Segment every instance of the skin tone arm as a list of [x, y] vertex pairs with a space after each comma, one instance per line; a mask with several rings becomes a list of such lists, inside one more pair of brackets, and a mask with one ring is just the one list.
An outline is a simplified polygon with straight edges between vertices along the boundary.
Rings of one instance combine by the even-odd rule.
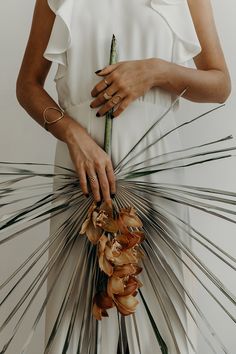
[[[35, 7], [31, 30], [23, 60], [17, 80], [16, 91], [18, 101], [36, 122], [43, 126], [43, 112], [46, 107], [55, 107], [59, 108], [55, 101], [52, 99], [44, 89], [45, 80], [51, 66], [51, 62], [43, 58], [43, 54], [46, 48], [55, 17], [54, 13], [50, 9], [47, 4], [47, 0], [37, 0]], [[49, 131], [58, 139], [66, 143], [76, 171], [79, 177], [81, 187], [84, 194], [88, 196], [89, 188], [86, 175], [97, 175], [99, 179], [90, 185], [95, 201], [99, 202], [103, 196], [104, 201], [110, 202], [111, 195], [115, 194], [116, 190], [115, 178], [112, 163], [109, 156], [105, 152], [90, 136], [84, 128], [76, 121], [71, 117], [66, 114], [64, 118], [60, 120], [56, 123], [48, 126]], [[51, 121], [55, 120], [61, 114], [54, 110], [47, 111], [47, 119]]]
[[[110, 85], [106, 90], [103, 79], [91, 90], [91, 95], [95, 98], [91, 103], [91, 108], [100, 107], [97, 114], [99, 116], [103, 116], [110, 108], [115, 107], [114, 117], [119, 116], [122, 112], [131, 102], [153, 87], [159, 87], [172, 93], [179, 94], [188, 87], [184, 97], [189, 100], [197, 102], [210, 102], [223, 103], [229, 97], [231, 90], [231, 84], [229, 74], [216, 29], [210, 0], [188, 0], [190, 10], [196, 30], [202, 49], [201, 53], [194, 58], [197, 69], [188, 68], [156, 58], [152, 58], [143, 60], [118, 62], [117, 64], [107, 66], [97, 74], [104, 77]], [[110, 95], [118, 95], [122, 99], [119, 105], [114, 105], [111, 100], [106, 102], [103, 96], [105, 91]]]

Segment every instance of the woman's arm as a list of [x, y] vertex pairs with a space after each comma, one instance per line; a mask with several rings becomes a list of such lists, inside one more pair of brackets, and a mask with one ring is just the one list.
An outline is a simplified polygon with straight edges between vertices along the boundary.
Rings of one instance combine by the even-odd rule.
[[[37, 0], [36, 4], [29, 38], [20, 71], [17, 80], [16, 94], [19, 102], [34, 120], [42, 126], [44, 125], [43, 112], [47, 107], [59, 107], [44, 89], [44, 84], [52, 63], [45, 59], [43, 55], [47, 45], [55, 17], [54, 13], [49, 8], [46, 0]], [[109, 203], [116, 190], [115, 177], [111, 160], [107, 153], [92, 139], [84, 127], [72, 118], [66, 114], [63, 118], [56, 123], [48, 126], [50, 132], [57, 138], [66, 143], [73, 163], [76, 171], [79, 177], [81, 187], [84, 194], [88, 196], [89, 193], [87, 181], [87, 176], [97, 176], [95, 182], [90, 184], [93, 195], [96, 202], [100, 202], [102, 198]], [[49, 110], [47, 116], [48, 121], [52, 121], [58, 118], [58, 112], [54, 110]]]
[[[39, 0], [36, 2], [30, 34], [21, 67], [18, 76], [16, 86], [16, 93], [18, 101], [34, 120], [42, 126], [44, 125], [43, 112], [46, 107], [59, 107], [55, 101], [49, 95], [44, 89], [44, 84], [52, 63], [43, 57], [43, 53], [46, 47], [51, 31], [54, 22], [55, 16], [48, 6], [46, 0]], [[70, 124], [73, 123], [71, 117], [66, 116], [56, 124], [50, 126], [49, 130], [54, 136], [63, 141], [66, 141], [69, 130]], [[49, 120], [55, 120], [58, 116], [58, 111], [50, 110], [47, 115]]]
[[[231, 85], [230, 78], [222, 49], [220, 43], [215, 24], [210, 0], [188, 0], [189, 5], [195, 27], [202, 49], [201, 53], [197, 56], [194, 59], [197, 69], [186, 68], [182, 66], [164, 62], [157, 59], [154, 63], [157, 69], [156, 72], [161, 71], [162, 75], [156, 75], [154, 86], [159, 85], [170, 92], [179, 93], [183, 91], [187, 86], [188, 89], [184, 97], [192, 101], [201, 102], [214, 102], [223, 103], [229, 97], [231, 90]], [[161, 77], [164, 78], [162, 83], [160, 83]]]

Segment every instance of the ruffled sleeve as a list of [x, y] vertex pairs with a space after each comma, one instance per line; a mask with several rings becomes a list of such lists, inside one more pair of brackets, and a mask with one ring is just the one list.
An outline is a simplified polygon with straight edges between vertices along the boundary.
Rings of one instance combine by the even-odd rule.
[[71, 23], [73, 7], [73, 0], [48, 0], [48, 4], [51, 9], [55, 14], [56, 16], [48, 43], [47, 47], [43, 55], [47, 60], [60, 64], [59, 69], [55, 78], [57, 78], [60, 76], [67, 65], [67, 57], [66, 53], [71, 44]]
[[173, 49], [173, 54], [172, 61], [178, 64], [187, 62], [201, 52], [201, 46], [196, 33], [187, 1], [188, 0], [151, 0], [150, 6], [165, 20], [167, 24], [171, 29], [173, 33], [174, 38]]

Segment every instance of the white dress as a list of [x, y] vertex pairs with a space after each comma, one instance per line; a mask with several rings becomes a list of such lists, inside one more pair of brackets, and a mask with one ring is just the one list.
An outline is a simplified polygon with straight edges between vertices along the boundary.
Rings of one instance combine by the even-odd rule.
[[[185, 66], [201, 49], [186, 0], [47, 0], [56, 16], [50, 39], [44, 54], [45, 58], [58, 64], [55, 80], [60, 106], [72, 117], [85, 127], [94, 140], [103, 147], [105, 118], [96, 118], [96, 109], [90, 108], [91, 90], [102, 78], [93, 73], [109, 64], [109, 54], [112, 35], [114, 32], [118, 43], [118, 60], [135, 60], [156, 57]], [[143, 134], [154, 121], [169, 107], [174, 98], [171, 94], [156, 87], [137, 99], [117, 118], [113, 120], [112, 153], [112, 160], [115, 167], [125, 154]], [[143, 283], [142, 292], [151, 311], [158, 330], [166, 345], [170, 354], [190, 354], [191, 348], [179, 321], [186, 325], [186, 313], [177, 296], [169, 285], [156, 260], [157, 269], [161, 280], [165, 282], [169, 299], [160, 287], [161, 304], [153, 289], [147, 271], [143, 270], [139, 277]], [[115, 308], [108, 310], [109, 316], [97, 324], [96, 350], [91, 344], [93, 340], [91, 336], [92, 330], [82, 326], [80, 319], [82, 308], [78, 311], [74, 328], [66, 351], [64, 347], [75, 299], [71, 298], [49, 352], [55, 354], [65, 353], [72, 354], [80, 353], [117, 354], [119, 330], [118, 319]], [[161, 350], [141, 299], [138, 295], [140, 301], [135, 316], [125, 316], [125, 331], [128, 343], [129, 352], [133, 354], [159, 354]], [[46, 340], [50, 334], [75, 264], [79, 262], [82, 277], [87, 272], [84, 258], [79, 256], [86, 237], [79, 236], [68, 261], [65, 265], [47, 307], [46, 328]], [[162, 141], [151, 151], [158, 149], [158, 154], [181, 148], [180, 133], [176, 132]], [[183, 169], [176, 169], [150, 176], [148, 180], [183, 183], [184, 179]], [[56, 150], [55, 163], [74, 169], [66, 145], [58, 140]], [[174, 111], [170, 111], [167, 118], [157, 125], [149, 137], [150, 141], [167, 130], [176, 126]], [[160, 247], [169, 258], [169, 265], [173, 267], [180, 277], [184, 276], [182, 266], [168, 251], [163, 243]], [[187, 217], [186, 209], [161, 198], [160, 203], [182, 217]], [[70, 216], [66, 211], [62, 216], [51, 219], [51, 232], [55, 231], [63, 220]], [[48, 279], [48, 287], [52, 283], [55, 275], [53, 270]], [[142, 142], [146, 145], [149, 140]], [[170, 323], [174, 334], [170, 330]]]

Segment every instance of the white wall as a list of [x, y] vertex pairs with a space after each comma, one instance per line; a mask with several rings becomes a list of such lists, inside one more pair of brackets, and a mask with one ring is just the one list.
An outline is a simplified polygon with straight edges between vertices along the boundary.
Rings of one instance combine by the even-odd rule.
[[[0, 161], [39, 161], [52, 163], [55, 149], [55, 138], [46, 132], [30, 118], [18, 104], [15, 97], [15, 83], [30, 27], [34, 2], [29, 0], [9, 0], [0, 3], [0, 41], [1, 45], [0, 68], [0, 102], [1, 114], [0, 137]], [[199, 141], [199, 136], [206, 137], [225, 136], [230, 132], [236, 135], [236, 122], [235, 118], [236, 106], [235, 90], [236, 78], [236, 58], [235, 39], [236, 27], [235, 23], [236, 5], [234, 0], [213, 0], [216, 21], [225, 54], [231, 73], [233, 88], [233, 92], [225, 108], [218, 113], [213, 126], [212, 119], [205, 118], [205, 128], [200, 124], [191, 129], [184, 129], [183, 134], [183, 142], [186, 144], [193, 141]], [[230, 190], [235, 190], [236, 171], [235, 164], [235, 159], [230, 159], [221, 163], [221, 168], [213, 164], [204, 169], [205, 175], [201, 174], [198, 167], [189, 170], [189, 182], [208, 186], [220, 187]], [[192, 221], [194, 225], [200, 225], [201, 229], [219, 242], [224, 247], [236, 255], [235, 227], [228, 225], [226, 229], [224, 223], [215, 221], [209, 224], [208, 218], [205, 223], [199, 213], [192, 213]], [[23, 241], [18, 240], [7, 247], [0, 247], [0, 265], [1, 269], [0, 280], [5, 278], [14, 268], [15, 262], [19, 263], [24, 257]], [[229, 331], [228, 322], [213, 312], [210, 304], [204, 300], [204, 294], [199, 290], [202, 296], [201, 303], [202, 308], [206, 311], [229, 344], [230, 353], [234, 353], [236, 344], [235, 333]], [[178, 119], [185, 119], [204, 111], [213, 105], [194, 104], [184, 101]], [[37, 354], [42, 353], [43, 335], [43, 327], [41, 326], [37, 340], [37, 346], [32, 349], [32, 353]], [[34, 238], [43, 240], [48, 231], [47, 225], [36, 230]], [[54, 84], [52, 80], [54, 72], [52, 71], [47, 82], [47, 88], [51, 94], [55, 96]], [[224, 275], [230, 288], [236, 293], [236, 283], [234, 274], [234, 285], [228, 275]], [[200, 344], [199, 353], [205, 354], [204, 347]], [[12, 348], [12, 353], [18, 353], [20, 349], [16, 347]], [[222, 275], [223, 269], [217, 269], [218, 273]], [[27, 333], [26, 326], [21, 333]], [[6, 313], [10, 308], [6, 308], [2, 313]], [[5, 339], [0, 337], [0, 344]]]

